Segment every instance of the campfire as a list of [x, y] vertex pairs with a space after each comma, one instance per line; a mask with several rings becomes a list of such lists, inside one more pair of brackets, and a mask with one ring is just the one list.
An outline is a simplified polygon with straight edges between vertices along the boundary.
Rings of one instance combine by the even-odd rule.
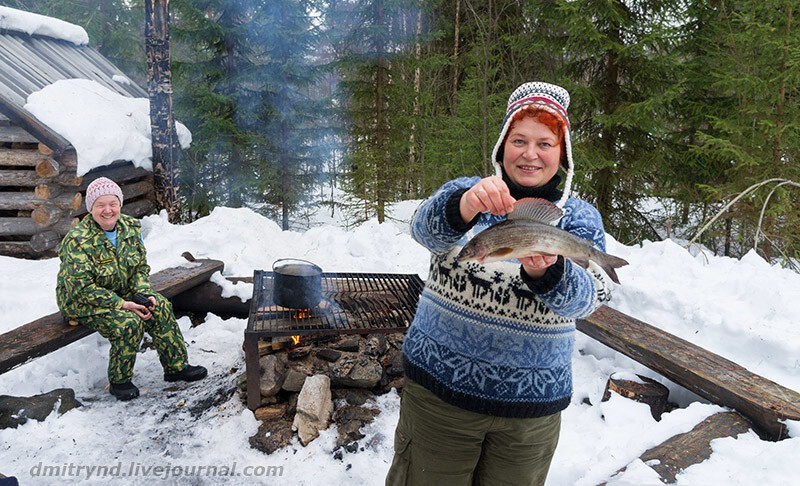
[[[312, 307], [293, 308], [276, 305], [274, 298], [275, 279], [270, 271], [256, 271], [253, 278], [254, 288], [244, 341], [246, 373], [246, 402], [263, 424], [257, 435], [250, 439], [253, 446], [267, 452], [284, 445], [296, 431], [303, 445], [313, 439], [331, 418], [336, 421], [341, 445], [345, 448], [360, 437], [358, 428], [373, 418], [371, 410], [359, 408], [369, 396], [402, 386], [402, 356], [400, 350], [406, 329], [411, 323], [423, 285], [419, 275], [350, 273], [321, 273], [320, 289], [313, 299], [319, 303]], [[331, 399], [345, 399], [347, 405], [327, 406]]]

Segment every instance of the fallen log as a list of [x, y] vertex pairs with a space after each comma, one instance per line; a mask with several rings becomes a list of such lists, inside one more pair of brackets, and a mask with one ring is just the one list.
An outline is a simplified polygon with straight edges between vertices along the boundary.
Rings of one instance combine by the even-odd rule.
[[[172, 302], [175, 310], [187, 312], [210, 312], [216, 314], [230, 314], [245, 317], [248, 315], [250, 306], [249, 300], [243, 303], [239, 297], [222, 297], [222, 287], [213, 282], [208, 281], [181, 293], [172, 298]], [[232, 282], [247, 280], [245, 279], [235, 279], [229, 278]], [[252, 277], [247, 278], [252, 282]]]
[[[663, 483], [668, 484], [675, 483], [677, 475], [691, 465], [698, 464], [708, 459], [712, 455], [711, 440], [726, 437], [735, 437], [751, 429], [751, 424], [741, 415], [735, 412], [721, 412], [708, 417], [688, 432], [674, 436], [662, 443], [644, 452], [639, 459], [658, 473]], [[621, 468], [612, 478], [624, 473], [627, 468]]]
[[770, 440], [780, 440], [787, 437], [787, 428], [782, 420], [800, 420], [800, 393], [794, 391], [753, 373], [733, 362], [680, 338], [604, 305], [586, 319], [577, 320], [577, 329], [611, 348], [628, 356], [681, 386], [714, 403], [735, 409], [754, 424], [754, 428], [761, 436]]
[[[57, 312], [31, 322], [0, 335], [0, 375], [37, 357], [42, 356], [95, 332], [82, 325], [72, 326]], [[197, 260], [193, 262], [187, 262], [184, 266], [169, 268], [151, 275], [151, 284], [154, 290], [170, 298], [207, 280], [214, 272], [221, 271], [224, 267], [223, 262], [215, 260]]]

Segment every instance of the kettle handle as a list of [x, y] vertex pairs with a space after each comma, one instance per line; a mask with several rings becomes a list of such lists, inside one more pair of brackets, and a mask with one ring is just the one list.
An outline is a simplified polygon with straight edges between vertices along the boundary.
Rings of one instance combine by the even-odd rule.
[[282, 259], [275, 260], [272, 265], [272, 269], [274, 273], [276, 265], [280, 262], [289, 261], [301, 262], [306, 263], [310, 265], [320, 272], [322, 272], [322, 268], [316, 264], [307, 260], [300, 259], [296, 258], [280, 258]]

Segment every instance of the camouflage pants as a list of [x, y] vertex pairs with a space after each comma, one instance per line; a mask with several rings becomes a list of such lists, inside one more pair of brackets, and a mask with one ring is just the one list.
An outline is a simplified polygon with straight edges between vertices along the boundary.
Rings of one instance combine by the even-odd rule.
[[150, 319], [144, 320], [132, 311], [119, 309], [78, 319], [80, 323], [96, 331], [110, 342], [111, 346], [109, 355], [108, 374], [109, 382], [117, 384], [131, 380], [137, 353], [145, 331], [150, 335], [165, 373], [179, 372], [188, 365], [187, 351], [181, 331], [175, 320], [171, 304], [168, 300], [159, 294], [155, 294], [157, 304]]

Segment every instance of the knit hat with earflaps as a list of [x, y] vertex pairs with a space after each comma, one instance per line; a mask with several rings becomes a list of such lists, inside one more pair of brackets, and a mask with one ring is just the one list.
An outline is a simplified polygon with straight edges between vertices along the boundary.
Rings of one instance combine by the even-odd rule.
[[86, 191], [86, 207], [89, 212], [91, 212], [94, 202], [100, 197], [106, 195], [113, 195], [118, 198], [121, 206], [123, 201], [123, 195], [120, 187], [113, 181], [105, 177], [100, 177], [89, 184]]
[[562, 197], [556, 205], [563, 208], [570, 194], [570, 190], [574, 172], [574, 166], [572, 155], [571, 141], [567, 111], [570, 100], [569, 94], [564, 88], [544, 82], [528, 82], [516, 88], [509, 98], [507, 110], [497, 142], [492, 152], [492, 161], [495, 167], [496, 175], [502, 178], [502, 160], [497, 160], [499, 156], [512, 121], [513, 116], [527, 106], [534, 104], [539, 108], [552, 114], [563, 120], [564, 138], [567, 168], [565, 166], [566, 176]]

